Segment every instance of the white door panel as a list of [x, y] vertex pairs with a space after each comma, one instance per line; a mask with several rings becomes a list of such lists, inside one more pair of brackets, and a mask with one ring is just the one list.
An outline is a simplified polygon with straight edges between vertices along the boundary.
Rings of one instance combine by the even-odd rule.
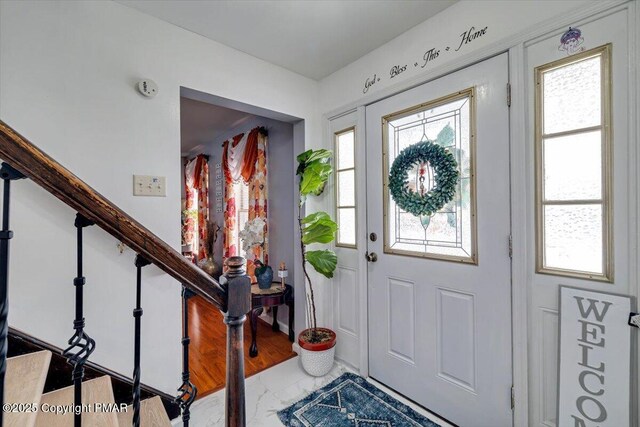
[[633, 208], [628, 205], [629, 177], [629, 140], [627, 115], [629, 51], [628, 42], [628, 11], [624, 10], [583, 25], [578, 25], [584, 39], [582, 46], [586, 51], [612, 42], [612, 67], [613, 185], [613, 235], [614, 283], [607, 283], [535, 273], [535, 236], [534, 133], [535, 126], [534, 113], [534, 68], [565, 57], [567, 52], [559, 50], [561, 31], [526, 47], [525, 54], [528, 117], [527, 122], [527, 187], [529, 205], [527, 209], [531, 216], [527, 224], [527, 239], [531, 256], [528, 269], [529, 285], [528, 339], [529, 387], [529, 415], [530, 425], [552, 427], [556, 425], [557, 400], [558, 318], [558, 285], [567, 285], [586, 289], [630, 295], [635, 293], [630, 282], [629, 247], [629, 211]]
[[[370, 375], [443, 417], [461, 426], [512, 426], [510, 391], [512, 382], [511, 361], [511, 317], [510, 260], [508, 250], [508, 237], [510, 233], [508, 108], [506, 102], [506, 87], [508, 80], [508, 56], [503, 54], [371, 105], [366, 108], [367, 166], [367, 209], [368, 233], [375, 232], [381, 237], [368, 243], [368, 251], [377, 253], [378, 261], [368, 265], [369, 295], [369, 353]], [[383, 140], [382, 117], [465, 90], [474, 87], [475, 116], [471, 113], [471, 123], [475, 123], [475, 165], [471, 167], [475, 188], [477, 232], [477, 264], [384, 253], [383, 188]]]

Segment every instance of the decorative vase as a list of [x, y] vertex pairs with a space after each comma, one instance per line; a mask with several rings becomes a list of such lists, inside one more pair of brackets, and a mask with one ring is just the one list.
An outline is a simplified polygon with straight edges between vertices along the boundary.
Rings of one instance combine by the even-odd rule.
[[198, 262], [198, 266], [209, 275], [213, 277], [217, 274], [219, 270], [219, 266], [217, 264], [214, 260], [212, 256], [208, 256], [207, 258], [202, 260]]
[[[256, 278], [260, 289], [268, 289], [271, 287], [273, 280], [273, 274], [274, 276], [273, 270], [269, 265], [256, 269]], [[259, 274], [258, 270], [262, 270]]]
[[304, 369], [309, 375], [318, 377], [326, 375], [333, 367], [335, 355], [336, 335], [334, 331], [326, 328], [317, 328], [318, 332], [329, 335], [329, 340], [318, 343], [311, 343], [306, 340], [306, 335], [310, 329], [306, 329], [301, 332], [299, 336], [298, 341], [301, 351], [301, 362]]

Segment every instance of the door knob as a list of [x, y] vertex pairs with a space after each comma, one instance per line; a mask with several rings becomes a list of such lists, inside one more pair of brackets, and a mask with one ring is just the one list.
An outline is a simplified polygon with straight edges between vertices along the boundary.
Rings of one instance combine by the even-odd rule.
[[370, 253], [368, 251], [365, 255], [366, 260], [369, 262], [377, 262], [378, 258], [377, 254], [374, 252]]

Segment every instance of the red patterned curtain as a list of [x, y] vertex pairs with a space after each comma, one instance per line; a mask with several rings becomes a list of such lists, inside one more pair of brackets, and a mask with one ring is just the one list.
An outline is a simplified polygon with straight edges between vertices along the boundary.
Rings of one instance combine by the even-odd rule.
[[224, 193], [224, 221], [223, 246], [224, 244], [223, 259], [238, 255], [238, 242], [235, 241], [236, 231], [236, 202], [233, 184], [238, 178], [236, 172], [238, 164], [242, 157], [242, 151], [247, 143], [243, 133], [236, 136], [224, 142], [223, 147], [222, 162], [225, 180]]
[[[183, 235], [186, 244], [194, 245], [196, 240], [194, 235], [197, 229], [197, 247], [193, 247], [193, 251], [196, 255], [196, 261], [207, 257], [208, 253], [206, 242], [209, 220], [209, 175], [208, 156], [202, 155], [198, 155], [196, 158], [188, 162], [185, 168], [185, 186], [186, 200], [183, 227]], [[197, 192], [197, 199], [193, 196]], [[193, 205], [197, 202], [197, 206]]]
[[[240, 242], [235, 241], [236, 230], [240, 225], [236, 223], [237, 214], [236, 209], [237, 205], [234, 192], [234, 183], [241, 181], [248, 185], [249, 195], [249, 220], [259, 217], [267, 221], [267, 200], [268, 196], [267, 185], [267, 133], [265, 128], [254, 128], [247, 134], [240, 134], [226, 141], [223, 145], [223, 156], [222, 160], [225, 178], [225, 218], [224, 241], [224, 259], [239, 254]], [[255, 258], [267, 264], [268, 260], [268, 225], [265, 225], [264, 244], [260, 247], [255, 247], [253, 251]], [[252, 274], [253, 266], [248, 264], [248, 273]]]
[[200, 155], [197, 158], [195, 177], [194, 183], [195, 182], [198, 193], [198, 231], [199, 235], [198, 254], [198, 260], [206, 259], [208, 255], [207, 240], [209, 221], [209, 173], [208, 156]]
[[256, 140], [255, 159], [252, 163], [254, 167], [249, 184], [249, 213], [248, 217], [250, 221], [256, 218], [262, 218], [265, 223], [264, 242], [262, 246], [257, 246], [253, 248], [254, 257], [268, 265], [268, 214], [267, 157], [267, 134], [260, 129], [255, 129], [251, 132]]

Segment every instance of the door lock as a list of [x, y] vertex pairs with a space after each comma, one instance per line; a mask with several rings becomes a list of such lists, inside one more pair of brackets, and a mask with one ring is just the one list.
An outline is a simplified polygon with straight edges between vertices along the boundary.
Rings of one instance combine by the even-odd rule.
[[366, 252], [365, 257], [368, 262], [377, 262], [378, 258], [377, 254], [374, 252], [368, 253], [370, 252]]

